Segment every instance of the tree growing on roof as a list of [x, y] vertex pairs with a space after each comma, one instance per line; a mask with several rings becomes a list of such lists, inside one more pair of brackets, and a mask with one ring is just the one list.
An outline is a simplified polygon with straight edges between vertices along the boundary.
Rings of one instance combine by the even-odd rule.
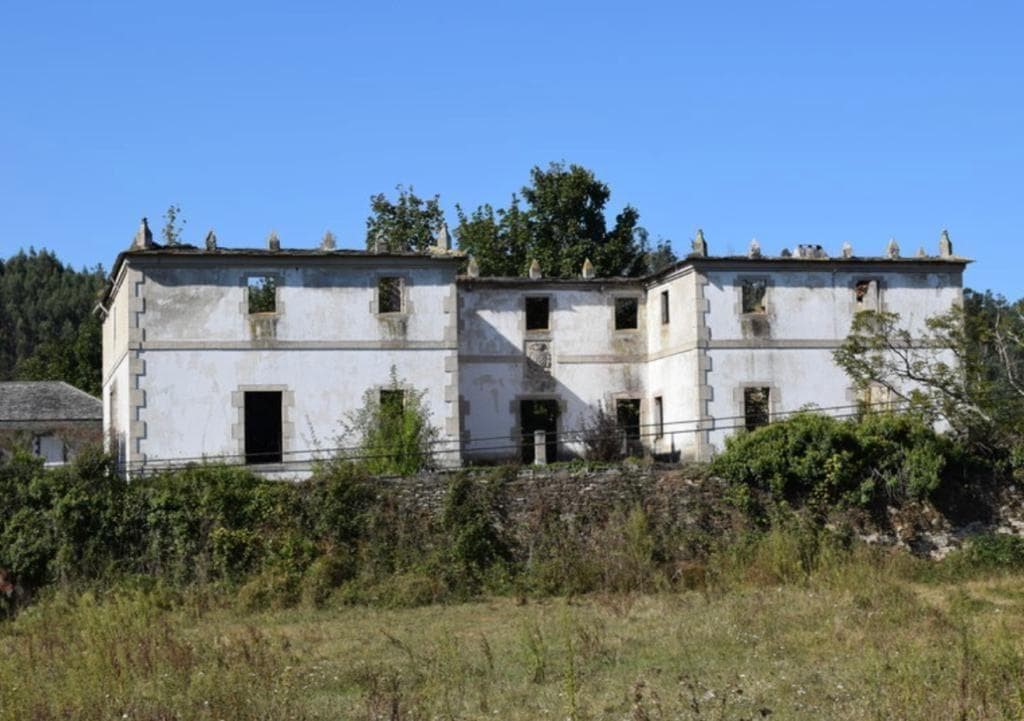
[[[655, 253], [650, 252], [647, 231], [639, 225], [639, 212], [628, 204], [618, 213], [609, 228], [606, 213], [612, 190], [589, 169], [577, 165], [551, 162], [546, 169], [536, 165], [530, 172], [530, 181], [512, 200], [507, 210], [485, 205], [468, 214], [459, 206], [459, 225], [456, 230], [460, 249], [477, 259], [481, 275], [523, 276], [531, 260], [537, 259], [545, 277], [577, 278], [584, 261], [590, 258], [599, 276], [639, 276], [674, 259], [669, 241], [660, 241]], [[520, 208], [520, 197], [526, 206]]]
[[370, 196], [371, 212], [367, 219], [366, 246], [367, 250], [379, 252], [424, 252], [434, 244], [434, 239], [444, 224], [444, 215], [440, 205], [440, 196], [435, 194], [432, 198], [423, 199], [416, 195], [411, 185], [407, 188], [400, 184], [396, 186], [397, 196], [394, 202], [382, 193]]

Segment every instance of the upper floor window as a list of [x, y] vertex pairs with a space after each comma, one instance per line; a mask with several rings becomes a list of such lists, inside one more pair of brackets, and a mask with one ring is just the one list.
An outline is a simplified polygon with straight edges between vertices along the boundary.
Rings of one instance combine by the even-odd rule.
[[378, 280], [378, 313], [399, 313], [403, 312], [403, 286], [402, 277], [380, 277]]
[[660, 298], [661, 322], [663, 324], [668, 324], [670, 320], [669, 290], [661, 291]]
[[273, 313], [277, 311], [276, 294], [277, 280], [272, 276], [251, 276], [247, 279], [248, 293], [248, 310], [250, 314], [263, 313]]
[[763, 279], [744, 279], [742, 282], [742, 313], [766, 313], [766, 299], [767, 281]]
[[549, 329], [550, 313], [550, 305], [548, 297], [526, 297], [525, 302], [525, 326], [527, 331], [536, 330], [545, 330]]
[[857, 311], [867, 310], [876, 312], [879, 308], [879, 297], [880, 297], [878, 281], [869, 279], [863, 279], [856, 281], [854, 287], [854, 295]]
[[634, 297], [620, 297], [615, 299], [615, 330], [638, 329], [638, 299]]

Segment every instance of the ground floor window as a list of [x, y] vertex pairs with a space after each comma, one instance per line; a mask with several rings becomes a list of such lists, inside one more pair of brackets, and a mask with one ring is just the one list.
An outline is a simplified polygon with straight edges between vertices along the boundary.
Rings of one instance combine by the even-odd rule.
[[746, 430], [751, 431], [768, 424], [770, 419], [770, 389], [766, 387], [749, 387], [744, 389], [744, 418]]
[[640, 399], [616, 399], [616, 418], [619, 430], [624, 434], [625, 442], [625, 450], [628, 455], [641, 455], [641, 446]]
[[282, 462], [282, 391], [246, 391], [244, 401], [245, 425], [244, 431], [245, 447], [245, 460], [246, 464], [277, 463]]

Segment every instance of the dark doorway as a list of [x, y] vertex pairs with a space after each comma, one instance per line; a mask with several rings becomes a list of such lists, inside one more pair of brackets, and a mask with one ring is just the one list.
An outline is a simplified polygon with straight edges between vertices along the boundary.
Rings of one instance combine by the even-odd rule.
[[625, 435], [627, 456], [643, 455], [640, 439], [641, 435], [640, 412], [640, 399], [617, 399], [616, 404], [616, 418], [619, 430]]
[[245, 392], [244, 406], [245, 418], [245, 464], [276, 463], [282, 462], [282, 393], [279, 391], [261, 392]]
[[541, 400], [525, 400], [520, 402], [520, 411], [522, 442], [522, 462], [529, 464], [535, 461], [534, 442], [534, 431], [543, 430], [546, 434], [546, 456], [548, 462], [554, 462], [557, 458], [558, 445], [557, 436], [557, 431], [559, 411], [557, 399], [545, 399]]

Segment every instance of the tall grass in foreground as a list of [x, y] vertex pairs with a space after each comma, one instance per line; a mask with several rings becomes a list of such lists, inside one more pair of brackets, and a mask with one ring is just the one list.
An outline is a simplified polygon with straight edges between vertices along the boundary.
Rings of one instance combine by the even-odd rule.
[[[998, 569], [1012, 542], [935, 565], [892, 551], [855, 546], [796, 527], [781, 527], [715, 552], [700, 572], [690, 568], [690, 590], [646, 593], [598, 593], [573, 598], [493, 599], [474, 603], [395, 609], [343, 605], [344, 596], [327, 598], [326, 606], [250, 614], [231, 598], [155, 590], [49, 596], [0, 626], [0, 719], [341, 719], [405, 721], [433, 719], [626, 719], [637, 721], [680, 719], [1016, 719], [1024, 716], [1024, 574]], [[615, 553], [614, 572], [630, 579], [647, 560], [645, 534], [638, 532]]]

